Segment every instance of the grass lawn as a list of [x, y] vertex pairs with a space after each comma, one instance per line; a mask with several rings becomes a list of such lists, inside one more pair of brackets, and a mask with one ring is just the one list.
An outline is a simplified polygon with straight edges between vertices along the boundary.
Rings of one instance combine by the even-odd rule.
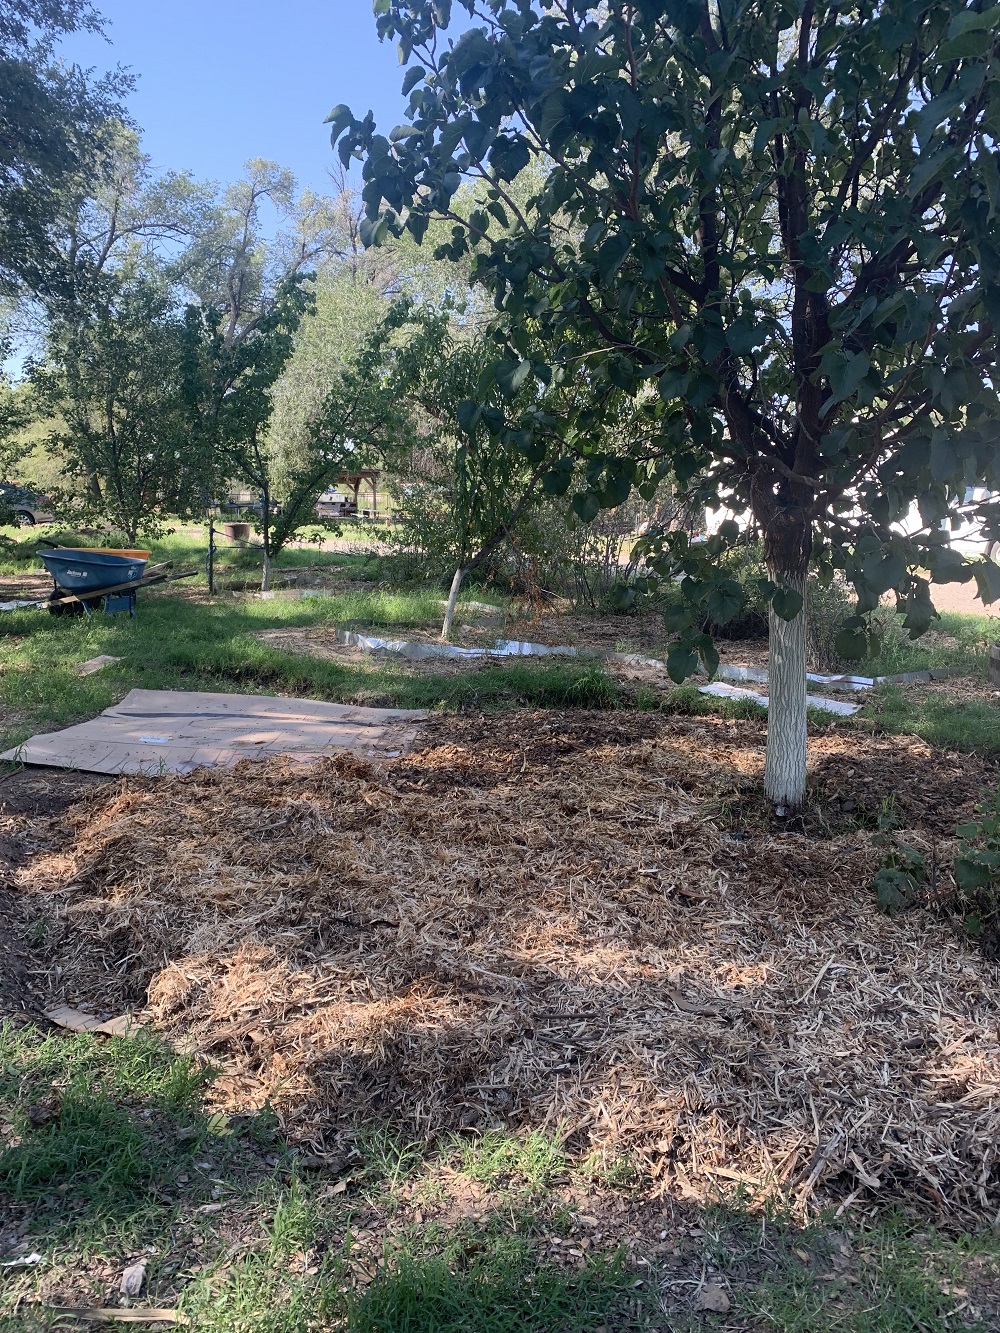
[[[557, 1135], [497, 1132], [410, 1144], [377, 1125], [359, 1134], [349, 1161], [326, 1162], [287, 1146], [271, 1114], [228, 1118], [211, 1110], [212, 1071], [149, 1040], [38, 1034], [30, 1025], [0, 1029], [0, 1106], [12, 1144], [0, 1158], [3, 1258], [40, 1253], [43, 1262], [7, 1269], [0, 1281], [0, 1329], [65, 1328], [55, 1309], [130, 1305], [176, 1310], [179, 1322], [213, 1333], [301, 1333], [322, 1329], [375, 1333], [590, 1333], [635, 1330], [688, 1333], [707, 1328], [774, 1333], [948, 1333], [991, 1328], [976, 1303], [1000, 1275], [1000, 1244], [994, 1236], [947, 1236], [897, 1214], [849, 1223], [832, 1215], [802, 1223], [783, 1213], [750, 1211], [736, 1194], [706, 1208], [664, 1206], [650, 1219], [643, 1182], [620, 1166], [570, 1167]], [[142, 1291], [130, 1301], [119, 1294], [121, 1274], [138, 1263], [144, 1267]], [[620, 1238], [631, 1222], [646, 1228], [644, 1245]], [[438, 1221], [441, 1199], [457, 1200], [460, 1215]], [[599, 1217], [580, 1201], [599, 1196]]]
[[[134, 687], [207, 689], [292, 694], [361, 704], [432, 708], [494, 708], [533, 704], [543, 707], [629, 707], [687, 713], [723, 712], [734, 717], [758, 715], [757, 705], [705, 699], [692, 684], [677, 689], [624, 689], [597, 665], [567, 661], [498, 663], [473, 673], [416, 674], [397, 661], [346, 664], [284, 652], [253, 637], [258, 630], [330, 627], [349, 620], [378, 625], [397, 633], [439, 623], [443, 591], [437, 587], [396, 590], [377, 583], [378, 563], [362, 552], [299, 547], [284, 552], [274, 568], [277, 580], [304, 574], [319, 595], [299, 600], [265, 600], [223, 592], [209, 601], [204, 573], [205, 535], [201, 527], [181, 527], [153, 544], [153, 560], [173, 560], [178, 568], [198, 568], [198, 576], [177, 586], [184, 591], [157, 589], [141, 592], [138, 617], [130, 622], [125, 617], [57, 618], [29, 610], [0, 615], [0, 742], [9, 747], [33, 734], [92, 717]], [[861, 718], [836, 724], [918, 736], [939, 747], [1000, 755], [1000, 709], [986, 691], [958, 698], [945, 687], [920, 688], [885, 685], [873, 692]], [[855, 668], [872, 675], [936, 668], [957, 668], [971, 680], [985, 683], [988, 673], [987, 644], [995, 625], [988, 617], [944, 614], [931, 635], [913, 644], [897, 641], [880, 657]], [[221, 544], [217, 567], [222, 586], [254, 587], [259, 573], [259, 553]], [[16, 550], [0, 561], [0, 577], [38, 571], [34, 537], [8, 528]], [[123, 661], [93, 677], [77, 677], [75, 666], [98, 653], [120, 657]], [[367, 530], [346, 527], [344, 535], [365, 543]], [[506, 600], [469, 588], [466, 599]], [[828, 715], [813, 713], [815, 726], [830, 727]], [[54, 533], [53, 539], [75, 541], [71, 534]], [[624, 616], [622, 638], [628, 639], [629, 619]]]

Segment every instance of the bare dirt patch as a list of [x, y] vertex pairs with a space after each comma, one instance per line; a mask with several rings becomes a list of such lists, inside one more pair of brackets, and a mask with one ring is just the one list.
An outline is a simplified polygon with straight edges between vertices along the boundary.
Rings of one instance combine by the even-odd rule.
[[[359, 1121], [390, 1123], [412, 1136], [495, 1125], [562, 1131], [571, 1154], [625, 1155], [661, 1197], [701, 1199], [738, 1184], [754, 1195], [782, 1189], [802, 1208], [816, 1200], [897, 1202], [968, 1221], [994, 1217], [1000, 1204], [1000, 1083], [998, 973], [937, 917], [918, 912], [893, 920], [877, 912], [868, 885], [884, 851], [857, 822], [801, 831], [734, 825], [722, 809], [761, 780], [764, 732], [756, 723], [643, 715], [525, 712], [434, 722], [423, 750], [377, 767], [346, 755], [306, 769], [277, 763], [147, 782], [129, 779], [84, 801], [60, 822], [71, 830], [16, 874], [25, 911], [52, 918], [48, 1000], [86, 1001], [102, 1014], [137, 1008], [169, 1038], [196, 1048], [224, 1069], [215, 1093], [230, 1111], [272, 1102], [291, 1136], [322, 1155], [338, 1155]], [[990, 774], [978, 759], [944, 755], [917, 741], [825, 733], [810, 742], [815, 797], [876, 810], [891, 799], [904, 839], [922, 846], [947, 838], [974, 807]]]
[[7, 574], [0, 576], [0, 601], [42, 599], [52, 593], [53, 583], [52, 578], [44, 572], [33, 572], [21, 574]]

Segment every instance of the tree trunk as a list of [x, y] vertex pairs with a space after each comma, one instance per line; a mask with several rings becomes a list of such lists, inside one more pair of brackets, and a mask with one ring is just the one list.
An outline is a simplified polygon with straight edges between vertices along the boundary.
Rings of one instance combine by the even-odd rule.
[[467, 566], [459, 566], [455, 571], [446, 605], [444, 620], [441, 636], [442, 641], [450, 640], [457, 600], [462, 583], [467, 570]]
[[801, 808], [805, 800], [806, 786], [807, 705], [806, 682], [806, 573], [804, 569], [793, 572], [770, 569], [771, 579], [799, 593], [803, 599], [802, 609], [793, 620], [787, 621], [778, 616], [772, 608], [769, 612], [769, 698], [765, 772], [765, 794], [781, 809], [789, 812]]
[[265, 483], [262, 493], [263, 565], [261, 588], [265, 592], [270, 590], [271, 582], [270, 505], [269, 489]]

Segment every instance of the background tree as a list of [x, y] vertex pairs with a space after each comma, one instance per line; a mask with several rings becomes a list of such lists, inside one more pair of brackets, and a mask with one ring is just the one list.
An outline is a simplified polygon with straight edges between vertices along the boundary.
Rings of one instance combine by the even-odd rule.
[[60, 498], [67, 512], [123, 535], [133, 547], [141, 535], [155, 536], [167, 515], [191, 515], [201, 511], [212, 460], [199, 450], [199, 440], [190, 433], [185, 392], [188, 352], [185, 322], [171, 304], [169, 293], [148, 278], [102, 284], [102, 301], [86, 311], [75, 308], [73, 318], [54, 322], [50, 331], [47, 360], [34, 370], [34, 387], [44, 409], [61, 418], [62, 426], [51, 433], [50, 445], [65, 461], [69, 474], [84, 483]]
[[[808, 561], [842, 568], [858, 592], [858, 613], [840, 639], [845, 653], [864, 649], [865, 615], [891, 589], [912, 635], [923, 633], [934, 614], [927, 580], [977, 579], [984, 601], [1000, 595], [1000, 570], [988, 561], [967, 562], [949, 548], [947, 527], [973, 482], [1000, 489], [995, 343], [1000, 294], [998, 134], [1000, 130], [999, 6], [961, 0], [717, 0], [561, 0], [540, 10], [526, 0], [461, 0], [478, 22], [451, 45], [439, 40], [452, 6], [439, 0], [376, 0], [379, 32], [398, 37], [411, 122], [386, 139], [341, 106], [331, 116], [342, 157], [363, 156], [370, 240], [407, 230], [419, 240], [432, 217], [453, 222], [449, 254], [474, 251], [473, 271], [516, 327], [526, 313], [536, 320], [550, 354], [530, 374], [584, 363], [597, 391], [657, 385], [658, 452], [681, 482], [712, 501], [750, 510], [763, 535], [770, 579], [771, 667], [766, 789], [775, 802], [795, 808], [805, 794], [806, 679], [804, 601]], [[732, 535], [729, 528], [702, 550], [668, 542], [662, 560], [685, 573], [670, 668], [676, 677], [717, 658], [698, 628], [707, 602], [717, 621], [738, 609], [739, 592], [712, 565]], [[534, 154], [544, 163], [544, 185], [526, 210], [511, 197], [509, 182]], [[622, 488], [650, 486], [652, 459], [632, 451], [611, 461]], [[464, 217], [452, 205], [464, 175], [481, 179], [485, 206]], [[582, 506], [608, 497], [601, 469], [592, 467]], [[924, 529], [903, 538], [898, 523], [917, 504]], [[977, 511], [991, 535], [999, 530], [996, 503]]]
[[100, 139], [107, 122], [126, 118], [120, 102], [133, 81], [121, 71], [96, 82], [87, 73], [57, 61], [56, 46], [59, 36], [80, 30], [101, 31], [101, 18], [86, 0], [7, 0], [0, 9], [0, 195], [0, 290], [17, 294], [50, 291], [60, 271], [53, 264], [53, 229], [62, 213], [64, 187], [70, 181], [95, 172]]
[[[425, 426], [416, 446], [429, 485], [423, 487], [424, 500], [444, 510], [454, 567], [443, 623], [442, 639], [450, 639], [458, 595], [467, 576], [488, 567], [503, 547], [516, 548], [521, 525], [546, 494], [565, 494], [571, 473], [565, 451], [572, 445], [579, 413], [572, 382], [561, 376], [541, 386], [528, 372], [529, 362], [505, 359], [506, 337], [499, 325], [487, 330], [457, 319], [448, 308], [427, 320], [425, 336], [431, 341], [422, 358], [424, 370], [412, 384], [410, 398]], [[595, 412], [588, 426], [593, 433], [597, 424]]]
[[428, 364], [435, 364], [444, 347], [438, 320], [426, 311], [415, 311], [405, 299], [388, 306], [379, 322], [344, 356], [325, 380], [325, 395], [320, 409], [308, 423], [307, 442], [288, 472], [281, 512], [274, 529], [274, 540], [279, 550], [303, 524], [314, 521], [317, 498], [345, 474], [382, 466], [403, 449], [413, 430], [409, 400], [415, 385], [425, 377]]
[[187, 351], [185, 392], [190, 437], [203, 457], [212, 457], [212, 490], [237, 480], [260, 496], [263, 545], [263, 589], [269, 589], [271, 561], [276, 552], [273, 534], [274, 496], [272, 490], [274, 460], [268, 443], [273, 389], [292, 352], [294, 335], [313, 298], [301, 274], [284, 278], [268, 309], [259, 311], [248, 325], [235, 331], [231, 312], [189, 304], [186, 314]]

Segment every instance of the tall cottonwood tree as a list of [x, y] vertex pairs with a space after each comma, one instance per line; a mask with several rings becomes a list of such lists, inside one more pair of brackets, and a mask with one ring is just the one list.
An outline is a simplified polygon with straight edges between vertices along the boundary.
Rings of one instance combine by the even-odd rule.
[[[984, 601], [1000, 596], [1000, 569], [949, 549], [948, 526], [975, 482], [1000, 490], [996, 326], [1000, 313], [1000, 52], [997, 35], [1000, 6], [981, 0], [582, 0], [460, 0], [475, 22], [453, 44], [443, 41], [451, 0], [374, 0], [379, 33], [399, 41], [410, 122], [385, 137], [341, 106], [329, 118], [344, 161], [363, 156], [370, 243], [405, 229], [419, 240], [433, 218], [453, 222], [448, 254], [474, 252], [473, 271], [512, 323], [511, 356], [539, 380], [584, 365], [596, 390], [632, 394], [656, 384], [657, 447], [593, 454], [575, 504], [583, 515], [654, 485], [664, 466], [699, 495], [750, 510], [765, 539], [771, 602], [771, 702], [765, 787], [774, 800], [793, 808], [805, 798], [806, 703], [804, 601], [809, 560], [844, 570], [858, 591], [858, 613], [840, 635], [845, 653], [864, 649], [865, 615], [891, 589], [912, 635], [923, 633], [934, 615], [928, 581], [976, 578]], [[669, 664], [676, 678], [718, 659], [698, 628], [708, 601], [716, 621], [738, 610], [740, 595], [712, 559], [726, 544], [727, 532], [700, 552], [673, 538], [663, 553], [686, 573]], [[534, 156], [545, 181], [528, 209], [518, 206], [509, 183]], [[529, 314], [548, 346], [545, 360], [523, 354], [516, 323]], [[463, 217], [454, 198], [466, 176], [482, 178], [483, 206]], [[975, 507], [989, 534], [1000, 531], [995, 503]], [[904, 538], [898, 523], [917, 505], [923, 530]]]
[[95, 81], [91, 74], [57, 59], [59, 38], [80, 30], [101, 32], [103, 21], [87, 0], [6, 0], [0, 7], [0, 278], [0, 292], [21, 296], [52, 292], [62, 274], [55, 257], [53, 232], [63, 212], [65, 186], [85, 175], [93, 182], [99, 174], [100, 143], [107, 123], [125, 117], [121, 102], [132, 86], [132, 79], [121, 71]]

